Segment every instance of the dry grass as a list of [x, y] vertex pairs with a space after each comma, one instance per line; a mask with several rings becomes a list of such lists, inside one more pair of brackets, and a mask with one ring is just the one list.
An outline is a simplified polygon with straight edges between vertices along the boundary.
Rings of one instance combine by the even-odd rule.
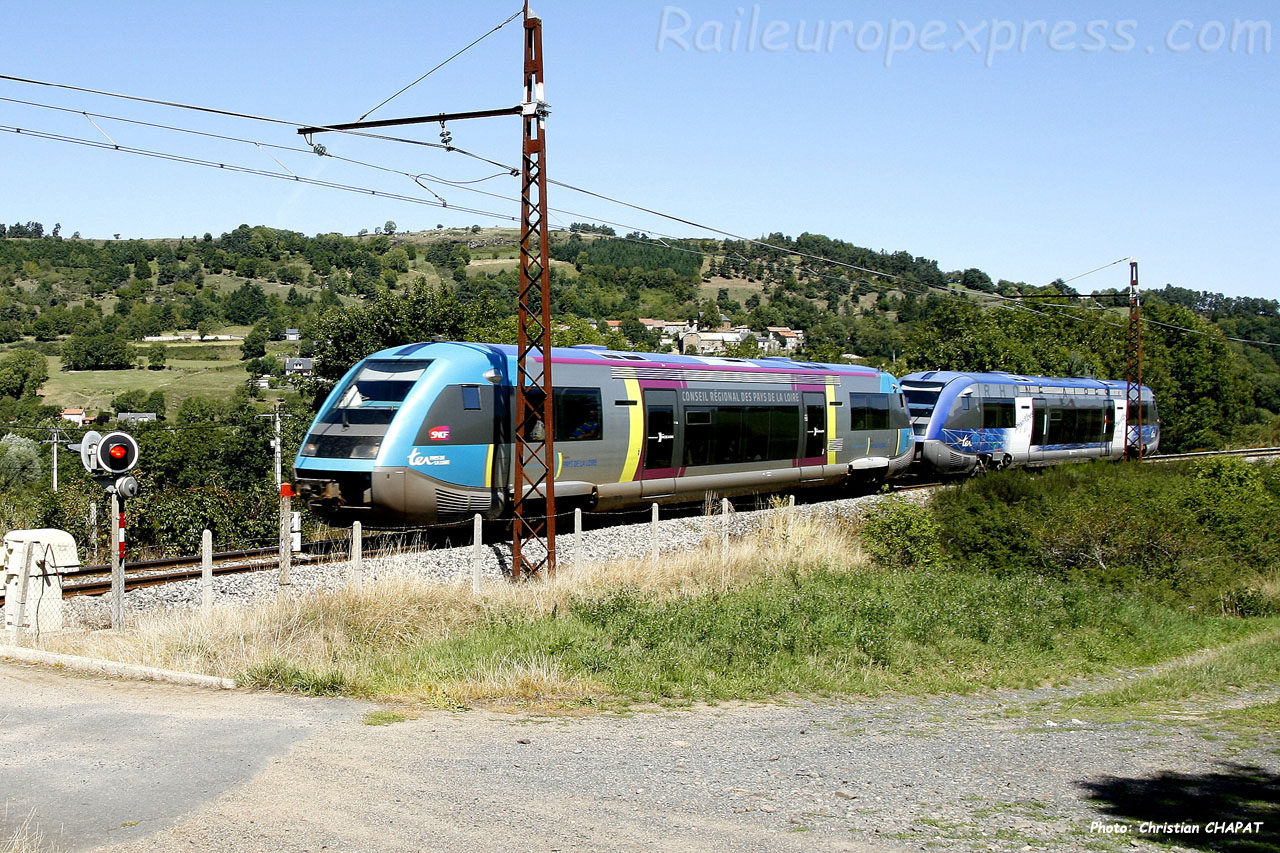
[[37, 824], [34, 824], [32, 815], [28, 815], [26, 819], [9, 834], [4, 836], [0, 836], [0, 853], [50, 853], [57, 850], [56, 846], [46, 842], [43, 833]]
[[[733, 540], [724, 551], [718, 531], [709, 535], [699, 548], [660, 557], [562, 566], [552, 581], [515, 584], [490, 580], [476, 597], [469, 583], [439, 584], [415, 578], [408, 571], [358, 586], [296, 598], [282, 596], [251, 607], [217, 607], [207, 615], [198, 610], [168, 611], [144, 616], [126, 633], [99, 632], [49, 637], [44, 646], [55, 651], [232, 678], [286, 662], [294, 668], [329, 673], [348, 683], [367, 679], [371, 666], [386, 671], [378, 680], [394, 685], [398, 669], [406, 673], [419, 662], [387, 655], [389, 651], [457, 638], [485, 625], [566, 612], [574, 599], [596, 597], [626, 587], [662, 598], [721, 592], [779, 572], [856, 564], [862, 560], [855, 531], [839, 529], [779, 507], [752, 535]], [[496, 696], [532, 701], [542, 696], [587, 700], [600, 686], [562, 672], [552, 656], [515, 649], [487, 667], [414, 690], [416, 700], [448, 706]]]

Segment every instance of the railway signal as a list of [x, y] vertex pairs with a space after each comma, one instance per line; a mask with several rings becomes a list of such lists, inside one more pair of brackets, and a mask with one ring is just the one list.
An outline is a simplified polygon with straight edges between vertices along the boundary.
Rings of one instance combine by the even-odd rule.
[[95, 431], [88, 431], [78, 445], [71, 445], [71, 449], [79, 451], [83, 464], [87, 472], [99, 479], [110, 477], [119, 477], [136, 466], [139, 456], [139, 448], [135, 439], [129, 434], [117, 431], [102, 435]]
[[116, 431], [104, 435], [92, 430], [85, 433], [79, 445], [71, 445], [71, 449], [79, 451], [85, 469], [110, 493], [112, 523], [112, 547], [111, 551], [112, 581], [111, 625], [114, 630], [122, 630], [124, 623], [124, 608], [123, 604], [126, 527], [123, 501], [137, 496], [139, 488], [137, 480], [127, 474], [139, 461], [139, 447], [135, 439], [127, 433]]

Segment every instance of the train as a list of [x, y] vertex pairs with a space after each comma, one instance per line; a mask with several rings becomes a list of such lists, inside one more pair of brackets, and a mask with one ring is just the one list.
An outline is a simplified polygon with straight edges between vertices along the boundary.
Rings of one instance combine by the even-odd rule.
[[[1017, 466], [1036, 466], [1081, 459], [1123, 457], [1128, 433], [1128, 385], [1122, 381], [946, 371], [926, 371], [901, 376], [901, 386], [907, 400], [914, 441], [913, 462], [939, 474], [961, 474]], [[1157, 452], [1159, 442], [1159, 416], [1151, 389], [1141, 385], [1140, 437], [1144, 455]]]
[[[890, 480], [909, 468], [915, 449], [906, 400], [898, 380], [889, 373], [855, 365], [814, 363], [782, 357], [744, 358], [627, 352], [582, 345], [551, 350], [556, 507], [607, 511], [658, 503], [694, 502], [712, 494], [725, 497]], [[351, 368], [326, 399], [303, 440], [295, 462], [297, 494], [316, 512], [339, 523], [354, 520], [373, 526], [449, 523], [479, 515], [494, 520], [509, 514], [514, 495], [512, 443], [516, 347], [483, 343], [429, 342], [389, 348], [370, 355]]]

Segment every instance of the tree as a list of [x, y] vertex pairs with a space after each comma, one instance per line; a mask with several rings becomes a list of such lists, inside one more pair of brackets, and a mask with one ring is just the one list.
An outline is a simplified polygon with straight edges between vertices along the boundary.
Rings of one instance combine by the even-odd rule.
[[377, 350], [393, 346], [430, 340], [437, 335], [454, 340], [489, 340], [489, 326], [504, 315], [488, 299], [475, 298], [462, 302], [452, 290], [445, 286], [432, 286], [421, 279], [405, 293], [382, 292], [370, 301], [344, 310], [335, 308], [326, 313], [317, 324], [313, 338], [315, 342], [315, 367], [317, 376], [332, 380], [337, 379], [359, 360]]
[[38, 443], [34, 440], [11, 433], [0, 439], [0, 487], [8, 489], [34, 481], [41, 475], [41, 463]]
[[397, 223], [391, 220], [387, 220], [383, 227], [383, 231], [385, 234], [392, 235], [396, 233]]
[[268, 334], [266, 328], [261, 324], [257, 324], [245, 338], [241, 345], [242, 360], [260, 358], [266, 355], [266, 344], [268, 340]]
[[17, 350], [0, 357], [0, 395], [17, 399], [36, 395], [43, 384], [48, 378], [48, 368], [44, 356], [32, 350]]
[[77, 370], [100, 370], [125, 369], [133, 367], [135, 359], [133, 349], [122, 335], [104, 332], [97, 334], [74, 334], [62, 343], [61, 352], [64, 371]]
[[166, 367], [167, 357], [167, 349], [163, 343], [155, 342], [148, 349], [147, 356], [149, 368], [155, 370], [162, 370]]
[[229, 322], [239, 325], [252, 325], [258, 320], [271, 314], [271, 309], [265, 293], [261, 287], [255, 283], [246, 280], [238, 289], [227, 296], [222, 311]]

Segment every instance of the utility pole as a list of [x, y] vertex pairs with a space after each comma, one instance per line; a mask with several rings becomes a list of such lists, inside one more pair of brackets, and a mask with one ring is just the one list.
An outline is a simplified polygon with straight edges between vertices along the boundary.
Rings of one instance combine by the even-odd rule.
[[[549, 235], [547, 228], [547, 180], [545, 170], [545, 120], [548, 112], [544, 97], [541, 19], [531, 16], [527, 0], [525, 6], [523, 133], [521, 192], [521, 246], [518, 306], [512, 569], [515, 581], [545, 569], [548, 578], [554, 574], [556, 563], [555, 539], [554, 454], [550, 295]], [[543, 553], [530, 552], [525, 545], [541, 543]]]
[[[545, 122], [550, 110], [544, 98], [541, 19], [534, 15], [527, 0], [524, 5], [523, 101], [515, 107], [299, 128], [298, 134], [309, 140], [316, 133], [431, 123], [441, 124], [441, 140], [449, 151], [452, 138], [445, 127], [447, 121], [508, 115], [520, 115], [523, 127], [521, 182], [521, 248], [515, 388], [514, 455], [512, 491], [512, 580], [532, 577], [543, 571], [550, 578], [556, 567], [555, 531], [553, 393], [551, 356], [550, 273], [548, 217], [545, 164]], [[543, 548], [525, 547], [537, 543]]]
[[1143, 455], [1142, 422], [1143, 410], [1141, 393], [1142, 387], [1142, 355], [1141, 310], [1138, 277], [1138, 262], [1130, 258], [1129, 320], [1126, 344], [1127, 366], [1127, 393], [1125, 459], [1142, 462]]
[[58, 469], [58, 453], [59, 443], [63, 440], [60, 427], [50, 427], [51, 438], [41, 443], [50, 443], [52, 446], [52, 490], [55, 494], [59, 490]]
[[280, 402], [277, 401], [271, 415], [258, 415], [259, 418], [273, 418], [273, 439], [272, 444], [273, 450], [275, 483], [278, 491], [282, 483], [282, 416], [280, 412]]

